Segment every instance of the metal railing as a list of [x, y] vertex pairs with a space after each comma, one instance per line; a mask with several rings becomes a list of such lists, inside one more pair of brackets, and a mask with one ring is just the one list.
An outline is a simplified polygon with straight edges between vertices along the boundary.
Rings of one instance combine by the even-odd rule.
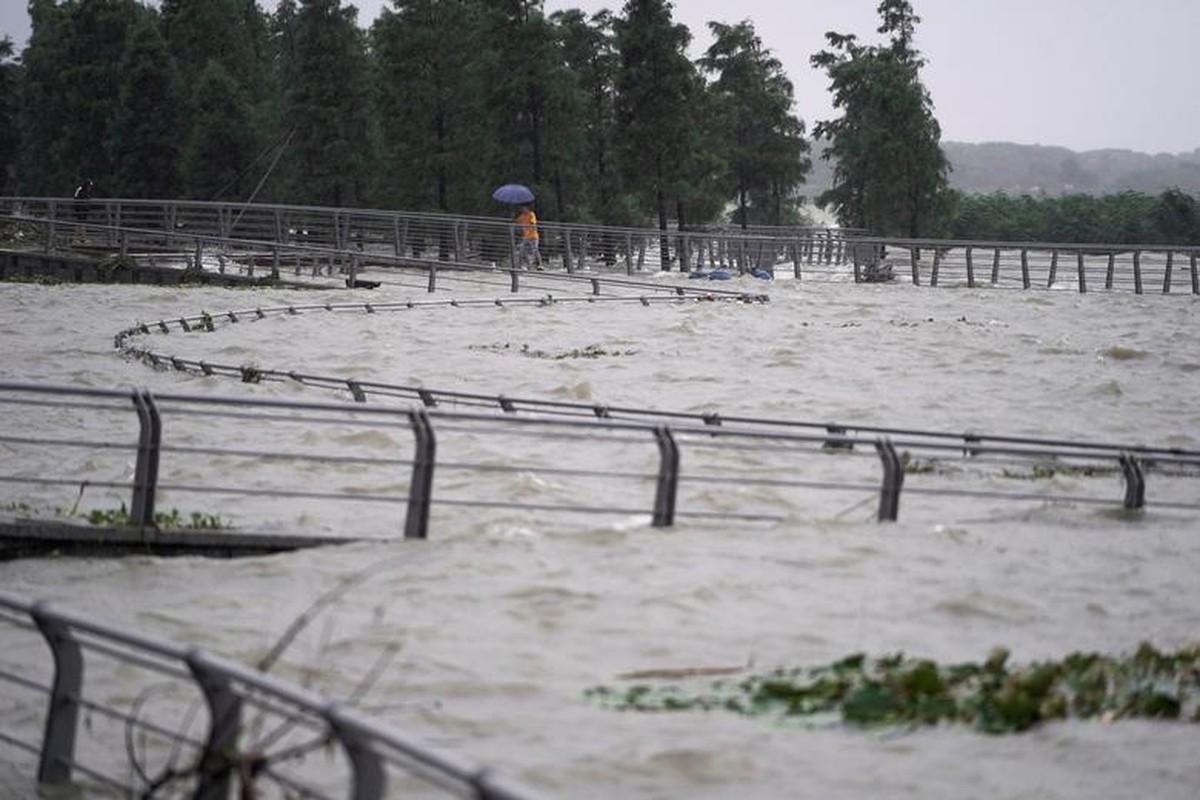
[[[0, 622], [5, 625], [6, 654], [0, 658], [0, 683], [6, 684], [5, 697], [30, 709], [42, 701], [45, 711], [39, 727], [32, 719], [6, 720], [0, 743], [37, 758], [37, 784], [52, 789], [80, 783], [148, 798], [162, 793], [202, 800], [226, 800], [239, 787], [244, 798], [267, 786], [280, 788], [285, 796], [344, 797], [348, 785], [355, 800], [390, 797], [389, 782], [401, 791], [419, 786], [443, 796], [492, 800], [533, 800], [533, 791], [456, 754], [444, 752], [386, 726], [346, 704], [333, 701], [266, 673], [267, 659], [256, 669], [202, 650], [122, 628], [47, 603], [0, 591]], [[32, 653], [32, 642], [18, 642], [21, 631], [39, 635], [49, 647], [53, 668]], [[318, 771], [304, 770], [303, 756], [319, 751], [329, 754], [332, 745], [339, 747], [342, 757], [336, 764], [323, 757]], [[108, 698], [99, 686], [102, 676], [118, 673], [121, 690]]]
[[[878, 238], [860, 231], [823, 228], [771, 228], [674, 231], [541, 222], [544, 257], [559, 264], [565, 274], [623, 272], [628, 275], [671, 268], [703, 276], [727, 272], [772, 275], [789, 270], [798, 280], [837, 276], [863, 282], [900, 279], [920, 285], [1015, 288], [1068, 288], [1083, 292], [1096, 290], [1200, 294], [1200, 248], [1126, 243], [1098, 244]], [[219, 249], [237, 241], [242, 252], [227, 255], [234, 266], [249, 271], [267, 265], [275, 275], [281, 270], [347, 272], [385, 256], [403, 261], [516, 268], [517, 232], [511, 220], [426, 213], [272, 205], [244, 205], [196, 201], [104, 199], [80, 202], [61, 198], [0, 197], [0, 214], [12, 223], [43, 223], [35, 237], [46, 249], [79, 247], [85, 237], [91, 246], [153, 258], [154, 251], [193, 253], [198, 265], [206, 245]]]
[[[59, 198], [0, 197], [0, 213], [15, 221], [47, 220], [54, 223], [47, 241], [76, 238], [79, 225], [96, 226], [90, 242], [115, 250], [122, 245], [116, 231], [133, 228], [141, 232], [136, 240], [126, 236], [126, 248], [168, 247], [187, 236], [208, 240], [237, 239], [290, 247], [301, 245], [409, 259], [508, 266], [518, 265], [519, 233], [512, 219], [413, 212], [259, 204], [248, 205], [197, 201], [116, 199], [80, 201]], [[843, 262], [846, 242], [857, 233], [833, 228], [793, 228], [764, 234], [730, 229], [678, 231], [539, 221], [543, 258], [557, 262], [567, 274], [585, 270], [622, 271], [628, 275], [657, 270], [727, 269], [742, 272], [773, 268], [784, 253], [798, 273], [804, 265], [830, 265]]]
[[938, 240], [905, 240], [862, 237], [849, 246], [849, 257], [857, 283], [907, 278], [915, 285], [980, 287], [985, 286], [1014, 289], [1072, 289], [1084, 294], [1098, 288], [1144, 294], [1148, 288], [1160, 288], [1162, 294], [1179, 293], [1200, 294], [1200, 247]]
[[[354, 403], [314, 403], [1, 383], [0, 442], [10, 451], [0, 481], [9, 494], [8, 517], [73, 519], [60, 512], [77, 490], [108, 490], [102, 500], [128, 502], [128, 526], [157, 532], [163, 498], [198, 497], [213, 507], [267, 525], [303, 512], [309, 526], [353, 538], [367, 535], [426, 539], [436, 525], [458, 528], [484, 512], [585, 523], [598, 516], [647, 519], [651, 527], [672, 527], [677, 521], [729, 523], [779, 522], [800, 507], [818, 517], [838, 517], [832, 494], [876, 497], [880, 522], [898, 519], [900, 494], [1109, 505], [1199, 510], [1195, 479], [1200, 476], [1200, 451], [1117, 444], [850, 426], [771, 419], [662, 412], [493, 397], [490, 409], [459, 410], [452, 405], [482, 406], [486, 398], [413, 390], [425, 407]], [[768, 489], [773, 499], [758, 502], [720, 488]], [[537, 476], [546, 485], [538, 492], [513, 495], [525, 475]], [[241, 522], [220, 533], [234, 538], [254, 525]], [[356, 507], [354, 530], [344, 530], [349, 507]], [[136, 454], [132, 474], [125, 476], [130, 452]], [[1044, 478], [1069, 477], [1070, 488]]]

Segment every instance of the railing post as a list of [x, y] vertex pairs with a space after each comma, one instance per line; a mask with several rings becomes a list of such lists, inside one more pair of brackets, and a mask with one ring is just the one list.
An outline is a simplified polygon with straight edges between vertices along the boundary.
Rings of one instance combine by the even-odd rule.
[[896, 521], [898, 517], [899, 502], [904, 476], [903, 466], [890, 440], [886, 438], [876, 439], [875, 447], [880, 456], [883, 467], [883, 477], [878, 514], [878, 521]]
[[433, 477], [436, 454], [436, 439], [427, 414], [422, 409], [407, 412], [415, 439], [415, 450], [404, 534], [404, 539], [427, 539]]
[[38, 773], [38, 783], [49, 785], [62, 785], [70, 782], [74, 757], [74, 748], [81, 702], [83, 673], [84, 666], [81, 648], [67, 627], [47, 612], [43, 603], [37, 603], [29, 612], [51, 649], [55, 665], [55, 671], [49, 699]]
[[1170, 293], [1172, 280], [1173, 264], [1174, 251], [1170, 249], [1167, 253], [1162, 292], [1166, 294]]
[[974, 288], [975, 286], [974, 268], [972, 254], [973, 249], [971, 246], [967, 246], [965, 250], [965, 255], [967, 276], [968, 288]]
[[910, 246], [910, 258], [912, 282], [914, 286], [920, 285], [920, 276], [919, 272], [920, 256], [920, 249], [916, 246]]
[[1190, 255], [1190, 264], [1192, 291], [1194, 295], [1200, 294], [1200, 270], [1198, 270], [1198, 252], [1192, 251]]
[[242, 700], [233, 690], [228, 675], [210, 665], [206, 652], [195, 648], [187, 654], [186, 662], [208, 705], [210, 719], [208, 737], [198, 763], [199, 778], [192, 800], [228, 800], [233, 783], [238, 757], [237, 742], [242, 716]]
[[941, 247], [934, 247], [934, 256], [933, 263], [931, 268], [930, 285], [932, 288], [938, 286], [939, 270], [941, 258]]
[[1143, 287], [1141, 267], [1141, 250], [1134, 250], [1133, 257], [1133, 262], [1135, 293], [1139, 295], [1143, 294]]
[[680, 456], [677, 444], [668, 426], [655, 426], [654, 433], [660, 450], [660, 463], [652, 525], [654, 527], [669, 527], [673, 526], [679, 472]]
[[1031, 288], [1031, 284], [1028, 260], [1028, 250], [1025, 248], [1021, 248], [1021, 265], [1023, 288], [1027, 290]]
[[161, 443], [161, 417], [151, 394], [146, 390], [134, 390], [132, 398], [139, 420], [139, 436], [130, 517], [143, 529], [154, 525], [155, 502]]
[[1079, 291], [1081, 294], [1087, 291], [1084, 253], [1081, 249], [1077, 254], [1077, 264]]
[[1105, 289], [1110, 290], [1113, 288], [1113, 284], [1115, 268], [1115, 253], [1109, 251], [1107, 263]]
[[1059, 254], [1057, 249], [1053, 249], [1049, 269], [1047, 284], [1047, 288], [1053, 288], [1056, 281]]
[[1127, 453], [1122, 453], [1119, 458], [1120, 465], [1125, 479], [1126, 487], [1125, 495], [1123, 504], [1124, 508], [1132, 510], [1144, 508], [1145, 502], [1145, 484], [1144, 475], [1139, 462], [1135, 457]]
[[432, 260], [428, 262], [428, 278], [427, 293], [436, 293], [436, 286], [437, 266], [436, 262]]
[[362, 736], [344, 721], [342, 715], [342, 707], [340, 703], [332, 703], [324, 712], [323, 717], [347, 754], [353, 771], [353, 782], [350, 796], [351, 800], [377, 800], [386, 796], [387, 778], [381, 757], [371, 746], [369, 737]]
[[995, 285], [998, 283], [1001, 257], [1000, 248], [996, 247], [994, 250], [991, 277], [990, 284]]

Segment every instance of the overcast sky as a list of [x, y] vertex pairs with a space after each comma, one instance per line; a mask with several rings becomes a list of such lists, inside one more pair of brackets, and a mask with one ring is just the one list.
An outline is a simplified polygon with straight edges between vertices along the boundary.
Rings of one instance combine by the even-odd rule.
[[[967, 142], [999, 141], [1064, 146], [1076, 150], [1123, 148], [1149, 152], [1190, 152], [1200, 147], [1200, 0], [911, 0], [921, 20], [915, 42], [928, 61], [921, 75], [931, 94], [945, 140]], [[795, 87], [798, 115], [809, 125], [832, 116], [826, 76], [809, 65], [811, 55], [825, 47], [824, 32], [854, 33], [867, 42], [876, 42], [878, 0], [675, 0], [674, 16], [693, 31], [693, 55], [698, 57], [709, 42], [707, 21], [752, 21], [762, 41], [783, 64]], [[29, 33], [24, 0], [0, 0], [0, 35], [10, 35], [21, 49]], [[547, 13], [572, 7], [591, 12], [607, 7], [619, 12], [624, 0], [544, 0]], [[368, 26], [388, 0], [349, 0], [359, 8], [359, 23]], [[273, 8], [274, 0], [259, 0], [263, 8]]]

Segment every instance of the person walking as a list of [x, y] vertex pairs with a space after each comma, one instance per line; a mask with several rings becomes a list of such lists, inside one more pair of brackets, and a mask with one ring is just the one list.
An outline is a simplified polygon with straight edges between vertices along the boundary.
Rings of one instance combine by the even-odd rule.
[[522, 205], [515, 221], [520, 235], [520, 241], [518, 255], [518, 267], [523, 267], [530, 262], [536, 270], [543, 271], [540, 249], [536, 214], [529, 205]]

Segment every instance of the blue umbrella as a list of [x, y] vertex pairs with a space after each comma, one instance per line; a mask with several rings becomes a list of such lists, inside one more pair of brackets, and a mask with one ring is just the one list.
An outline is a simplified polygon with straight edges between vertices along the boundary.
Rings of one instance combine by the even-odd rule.
[[533, 202], [534, 198], [533, 192], [526, 186], [519, 184], [505, 184], [496, 189], [492, 195], [493, 199], [503, 203], [514, 204], [520, 204]]

